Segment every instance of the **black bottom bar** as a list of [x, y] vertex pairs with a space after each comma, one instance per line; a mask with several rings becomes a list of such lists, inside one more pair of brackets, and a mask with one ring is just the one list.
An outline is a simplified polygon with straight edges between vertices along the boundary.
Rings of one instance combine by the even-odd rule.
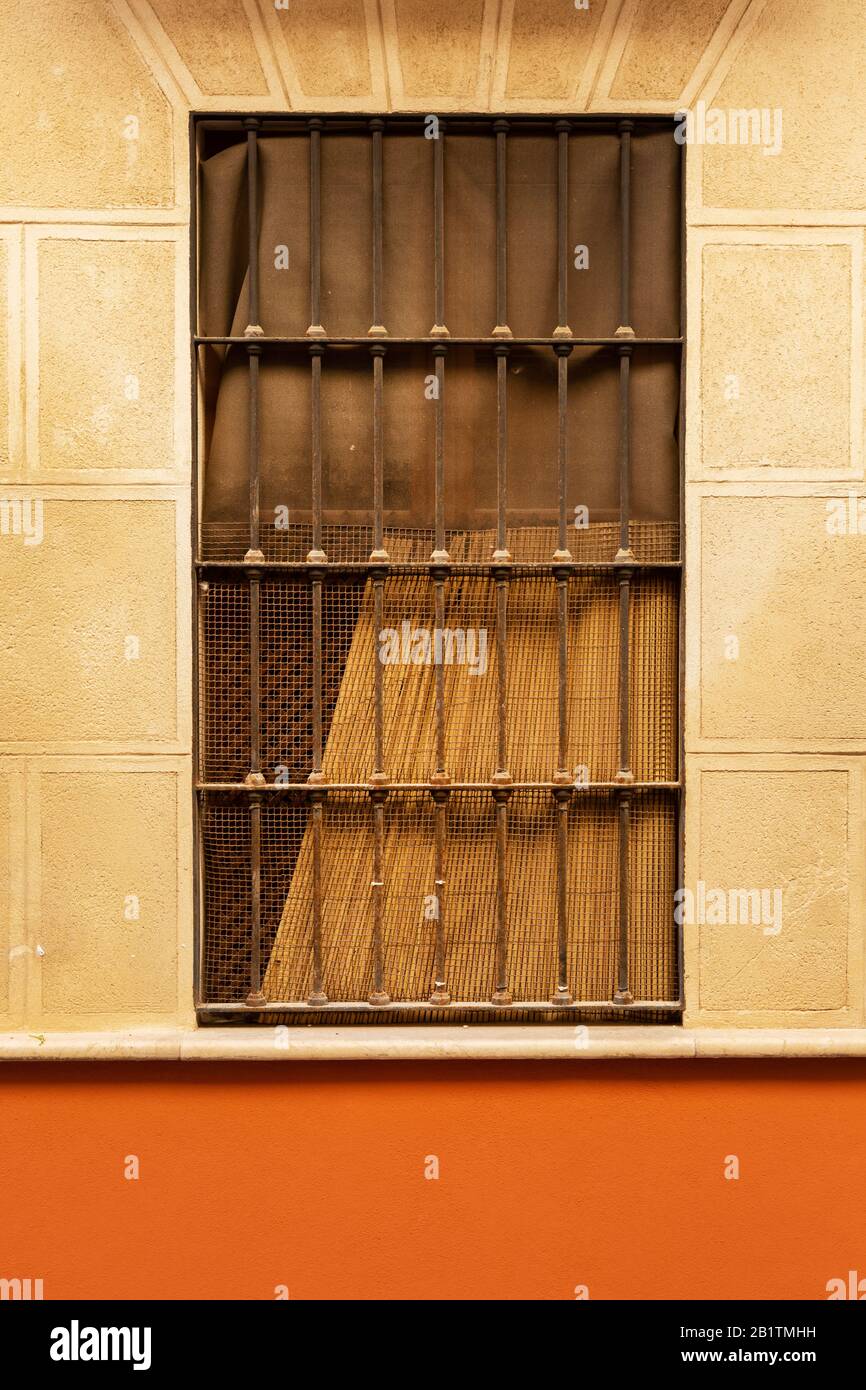
[[[298, 1328], [284, 1302], [304, 1302], [304, 1270], [297, 1270], [296, 1288], [281, 1284], [265, 1289], [239, 1271], [235, 1298], [227, 1314], [224, 1304], [195, 1300], [172, 1302], [106, 1301], [20, 1302], [8, 1308], [4, 1320], [4, 1351], [23, 1365], [39, 1368], [40, 1376], [61, 1385], [77, 1375], [89, 1383], [110, 1384], [139, 1372], [162, 1384], [167, 1372], [194, 1367], [196, 1382], [212, 1374], [215, 1386], [229, 1384], [234, 1374], [248, 1382], [251, 1363], [265, 1368], [292, 1365], [286, 1339]], [[579, 1319], [581, 1354], [608, 1358], [614, 1345], [617, 1371], [667, 1372], [682, 1369], [699, 1380], [704, 1367], [716, 1365], [730, 1372], [755, 1366], [774, 1370], [801, 1365], [814, 1372], [812, 1382], [827, 1384], [830, 1376], [858, 1363], [862, 1337], [862, 1317], [824, 1301], [606, 1301], [602, 1288], [562, 1287], [561, 1299], [583, 1304], [571, 1317]], [[515, 1301], [500, 1292], [495, 1262], [490, 1262], [487, 1301]], [[343, 1340], [346, 1373], [357, 1373], [357, 1352]], [[381, 1272], [369, 1290], [358, 1286], [352, 1301], [368, 1301], [381, 1283]], [[550, 1301], [549, 1289], [533, 1296], [530, 1277], [524, 1301]], [[619, 1285], [628, 1285], [626, 1251]], [[449, 1298], [447, 1276], [442, 1283], [441, 1302]], [[401, 1298], [398, 1278], [389, 1298]]]

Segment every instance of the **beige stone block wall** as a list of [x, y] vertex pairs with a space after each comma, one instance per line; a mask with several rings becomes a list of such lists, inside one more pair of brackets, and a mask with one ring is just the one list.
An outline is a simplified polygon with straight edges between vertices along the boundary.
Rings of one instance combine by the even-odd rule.
[[188, 122], [190, 110], [673, 111], [684, 106], [782, 109], [783, 141], [775, 156], [748, 144], [687, 147], [687, 285], [686, 886], [783, 889], [783, 927], [690, 925], [685, 928], [688, 1024], [863, 1025], [865, 691], [861, 655], [866, 538], [827, 533], [827, 507], [863, 490], [863, 239], [866, 222], [866, 22], [860, 0], [594, 0], [583, 10], [568, 0], [471, 0], [432, 7], [413, 0], [221, 0], [204, 7], [189, 0], [9, 0], [0, 16], [0, 51], [7, 93], [0, 149], [0, 501], [42, 508], [43, 538], [0, 534], [0, 592], [4, 593], [0, 768], [0, 1008], [6, 1027], [87, 1029], [192, 1022], [191, 676], [189, 647]]
[[8, 102], [0, 136], [0, 205], [59, 210], [76, 209], [171, 208], [175, 205], [172, 105], [124, 22], [123, 9], [97, 0], [48, 0], [36, 6], [14, 1], [0, 8], [0, 43]]
[[0, 551], [0, 583], [4, 596], [4, 660], [0, 673], [0, 703], [3, 709], [1, 750], [95, 747], [143, 751], [187, 747], [190, 711], [178, 695], [178, 674], [188, 669], [188, 620], [178, 604], [180, 568], [179, 539], [185, 496], [84, 496], [70, 489], [14, 489], [8, 498], [32, 509], [31, 537], [4, 536]]
[[697, 233], [692, 246], [696, 264], [692, 301], [699, 317], [701, 352], [698, 381], [701, 395], [701, 432], [692, 439], [696, 477], [791, 477], [858, 478], [862, 471], [859, 422], [862, 414], [862, 376], [861, 237], [859, 231], [797, 228], [785, 231], [747, 230]]
[[[841, 1026], [861, 1023], [864, 831], [862, 764], [855, 758], [760, 755], [731, 760], [709, 756], [692, 759], [687, 785], [687, 822], [695, 896], [692, 927], [687, 936], [687, 978], [691, 1010], [705, 1022], [773, 1027], [797, 1022]], [[750, 906], [747, 923], [730, 921], [731, 889], [765, 893], [760, 914]], [[726, 904], [709, 896], [720, 885], [727, 894]]]
[[704, 491], [698, 499], [692, 541], [700, 553], [700, 571], [691, 578], [700, 600], [697, 687], [700, 720], [693, 731], [702, 750], [714, 747], [809, 751], [866, 746], [866, 672], [862, 657], [862, 615], [866, 601], [865, 537], [827, 534], [828, 510], [841, 501], [847, 515], [847, 497], [783, 495], [720, 496]]
[[179, 845], [190, 846], [186, 767], [159, 760], [156, 768], [126, 765], [117, 760], [69, 760], [53, 765], [40, 761], [31, 768], [28, 786], [28, 813], [39, 827], [39, 853], [34, 868], [38, 897], [32, 904], [31, 936], [39, 936], [44, 954], [31, 956], [27, 992], [49, 1026], [83, 1026], [104, 1016], [162, 1021], [184, 1007], [179, 987], [190, 983], [190, 945], [177, 931], [182, 914], [188, 913], [188, 871], [174, 872]]
[[861, 227], [866, 196], [866, 166], [862, 157], [866, 126], [866, 114], [861, 97], [866, 74], [863, 10], [856, 0], [811, 0], [805, 5], [788, 0], [765, 0], [751, 4], [718, 72], [704, 94], [708, 102], [722, 108], [782, 108], [785, 132], [781, 154], [767, 158], [758, 147], [707, 146], [702, 149], [703, 201], [707, 210], [724, 209], [733, 219], [741, 209], [771, 224], [785, 224], [787, 211], [800, 221], [808, 214], [830, 223], [845, 212]]
[[25, 274], [29, 377], [27, 395], [28, 460], [30, 473], [59, 481], [77, 481], [83, 470], [101, 481], [114, 477], [119, 481], [171, 480], [187, 475], [189, 423], [188, 396], [186, 389], [188, 238], [169, 228], [54, 227], [26, 229]]
[[1, 978], [7, 1027], [59, 1029], [118, 1028], [169, 1024], [188, 1017], [193, 974], [188, 924], [191, 909], [191, 827], [189, 773], [185, 759], [101, 757], [38, 757], [0, 760], [0, 825], [3, 847], [0, 899], [8, 909], [7, 975]]

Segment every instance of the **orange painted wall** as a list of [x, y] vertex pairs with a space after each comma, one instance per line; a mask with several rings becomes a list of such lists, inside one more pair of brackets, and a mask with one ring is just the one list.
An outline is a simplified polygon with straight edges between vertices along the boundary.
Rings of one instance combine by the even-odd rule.
[[[824, 1298], [827, 1279], [866, 1268], [866, 1062], [799, 1063], [309, 1064], [302, 1065], [12, 1064], [0, 1069], [0, 1276], [43, 1277], [46, 1298], [270, 1299], [281, 1282], [295, 1299], [571, 1299], [576, 1284], [588, 1284], [592, 1298]], [[741, 1160], [740, 1182], [723, 1180], [724, 1158], [734, 1152]], [[124, 1156], [140, 1157], [140, 1181], [123, 1179]], [[439, 1156], [440, 1181], [424, 1180], [424, 1158]]]

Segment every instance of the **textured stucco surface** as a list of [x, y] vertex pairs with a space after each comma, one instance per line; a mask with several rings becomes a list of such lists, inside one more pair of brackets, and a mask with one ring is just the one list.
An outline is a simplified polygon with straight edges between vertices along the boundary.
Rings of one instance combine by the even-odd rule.
[[245, 10], [238, 0], [207, 0], [207, 25], [202, 23], [202, 15], [198, 5], [190, 5], [188, 0], [149, 0], [150, 6], [203, 93], [207, 95], [230, 95], [239, 91], [264, 95], [268, 89]]
[[[0, 904], [20, 953], [0, 965], [0, 1009], [8, 976], [12, 1022], [88, 1030], [163, 1019], [179, 995], [189, 1024], [190, 830], [176, 803], [177, 783], [189, 779], [188, 557], [183, 479], [190, 453], [184, 306], [189, 217], [184, 125], [190, 108], [225, 109], [675, 110], [684, 95], [723, 108], [783, 108], [783, 148], [777, 156], [749, 146], [691, 146], [687, 151], [689, 338], [686, 513], [688, 538], [686, 739], [687, 793], [686, 883], [718, 877], [724, 887], [787, 884], [791, 928], [771, 940], [687, 930], [687, 1019], [694, 1028], [863, 1024], [864, 882], [862, 765], [866, 752], [866, 690], [861, 659], [866, 535], [827, 536], [826, 499], [863, 491], [863, 239], [866, 214], [864, 10], [861, 0], [736, 0], [593, 2], [588, 10], [531, 0], [427, 6], [415, 0], [301, 0], [202, 6], [180, 0], [9, 0], [0, 14], [0, 53], [8, 83], [0, 149], [0, 325], [0, 461], [11, 497], [43, 497], [45, 537], [38, 547], [0, 536], [0, 592], [4, 593], [0, 805], [0, 842], [14, 867], [0, 882]], [[137, 879], [148, 909], [132, 931], [121, 910]], [[124, 654], [127, 637], [138, 637], [138, 657]], [[153, 767], [166, 751], [178, 766]], [[33, 954], [43, 935], [52, 953]]]
[[703, 248], [701, 363], [703, 462], [708, 469], [787, 467], [837, 470], [847, 467], [850, 443], [852, 253], [845, 245], [710, 244]]
[[677, 98], [683, 90], [728, 7], [727, 0], [639, 0], [633, 23], [611, 86], [611, 97], [623, 99], [659, 100]]
[[47, 238], [38, 242], [39, 380], [38, 467], [40, 471], [75, 468], [170, 469], [174, 463], [174, 411], [170, 408], [175, 380], [175, 243], [161, 240]]
[[113, 9], [102, 0], [46, 0], [36, 6], [12, 0], [0, 7], [0, 45], [4, 74], [4, 112], [0, 135], [0, 204], [64, 208], [168, 207], [174, 200], [171, 111], [169, 103]]
[[445, 0], [431, 9], [426, 0], [394, 0], [397, 43], [404, 87], [408, 96], [434, 94], [471, 101], [474, 95], [479, 67], [484, 6], [483, 1]]
[[701, 623], [700, 734], [706, 739], [809, 743], [810, 739], [866, 740], [866, 675], [862, 646], [862, 615], [866, 606], [866, 535], [828, 535], [826, 497], [704, 497], [701, 510]]
[[723, 109], [754, 108], [783, 109], [783, 146], [778, 156], [767, 156], [756, 146], [713, 145], [703, 150], [704, 202], [721, 208], [834, 210], [866, 208], [866, 162], [863, 158], [866, 116], [862, 95], [866, 81], [866, 22], [860, 0], [810, 0], [806, 5], [790, 0], [771, 0], [762, 10], [735, 58], [732, 69], [712, 98], [712, 105]]
[[544, 0], [518, 0], [513, 12], [505, 92], [511, 98], [540, 98], [546, 102], [559, 99], [567, 102], [589, 60], [594, 39], [607, 9], [608, 0], [597, 0], [586, 10], [577, 10], [570, 5], [552, 7]]
[[364, 0], [317, 0], [314, 19], [308, 6], [296, 3], [275, 12], [282, 38], [287, 47], [302, 90], [309, 98], [324, 97], [359, 98], [368, 95], [371, 89], [370, 59]]
[[176, 777], [170, 773], [44, 773], [40, 780], [41, 842], [40, 881], [43, 910], [42, 919], [41, 996], [46, 1017], [132, 1011], [177, 1012], [177, 895], [174, 869], [178, 831]]
[[782, 892], [781, 915], [765, 925], [739, 922], [699, 924], [701, 957], [700, 1008], [710, 1010], [825, 1011], [843, 1008], [848, 1001], [848, 777], [842, 771], [703, 771], [699, 784], [701, 837], [697, 878], [708, 887], [738, 888], [744, 886]]
[[[0, 586], [4, 595], [3, 662], [0, 671], [0, 704], [3, 710], [3, 740], [51, 744], [55, 741], [171, 741], [177, 732], [175, 583], [177, 545], [173, 502], [48, 497], [42, 499], [44, 536], [40, 544], [27, 546], [21, 537], [7, 536], [0, 539]], [[129, 638], [138, 640], [138, 656], [127, 656]]]

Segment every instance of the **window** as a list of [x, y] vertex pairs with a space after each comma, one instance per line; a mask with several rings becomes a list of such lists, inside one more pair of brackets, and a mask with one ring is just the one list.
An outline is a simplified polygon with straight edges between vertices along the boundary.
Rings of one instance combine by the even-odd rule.
[[680, 1010], [680, 973], [672, 897], [679, 878], [680, 674], [681, 151], [667, 119], [328, 117], [199, 118], [196, 123], [197, 295], [194, 353], [197, 382], [197, 780], [200, 940], [197, 1003], [200, 1019], [241, 1020], [668, 1020]]

